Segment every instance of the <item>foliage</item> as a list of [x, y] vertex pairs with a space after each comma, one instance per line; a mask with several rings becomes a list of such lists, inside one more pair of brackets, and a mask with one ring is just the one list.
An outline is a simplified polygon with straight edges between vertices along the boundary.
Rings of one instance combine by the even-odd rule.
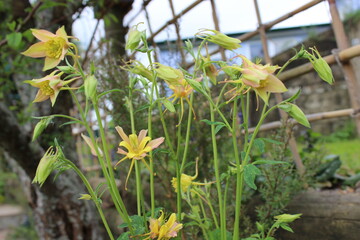
[[[33, 181], [42, 185], [53, 170], [58, 170], [57, 175], [70, 169], [76, 172], [86, 186], [87, 194], [79, 193], [81, 200], [92, 201], [95, 205], [110, 239], [116, 239], [102, 210], [102, 199], [104, 191], [109, 192], [118, 214], [125, 223], [121, 226], [126, 232], [117, 239], [136, 238], [166, 240], [180, 235], [200, 237], [206, 239], [240, 239], [240, 219], [244, 187], [254, 190], [258, 189], [257, 179], [264, 174], [266, 187], [283, 190], [271, 184], [284, 186], [289, 183], [285, 174], [294, 175], [293, 168], [276, 168], [269, 170], [280, 174], [271, 180], [268, 166], [284, 165], [285, 156], [276, 155], [269, 159], [256, 159], [256, 153], [265, 154], [267, 143], [279, 145], [284, 155], [286, 143], [258, 136], [262, 123], [272, 111], [280, 109], [288, 113], [294, 120], [307, 127], [311, 126], [301, 109], [293, 103], [300, 93], [274, 105], [269, 105], [269, 99], [272, 93], [281, 93], [288, 90], [277, 76], [288, 64], [281, 67], [255, 63], [240, 54], [242, 65], [210, 60], [210, 56], [202, 57], [202, 49], [208, 52], [207, 45], [210, 41], [229, 50], [239, 47], [240, 41], [210, 29], [206, 34], [198, 34], [203, 41], [196, 49], [190, 42], [185, 43], [187, 52], [193, 58], [195, 65], [191, 72], [181, 68], [177, 69], [153, 62], [152, 51], [148, 44], [145, 31], [139, 31], [138, 26], [131, 29], [127, 45], [130, 50], [144, 54], [150, 63], [147, 67], [136, 61], [131, 61], [121, 68], [127, 72], [126, 88], [99, 91], [98, 85], [101, 75], [97, 78], [95, 64], [91, 66], [89, 72], [82, 68], [77, 46], [68, 40], [72, 38], [61, 28], [53, 34], [44, 30], [32, 29], [34, 36], [40, 40], [23, 53], [29, 57], [45, 57], [45, 69], [54, 69], [46, 77], [25, 81], [39, 91], [33, 102], [51, 101], [53, 105], [58, 103], [59, 92], [69, 91], [79, 112], [78, 116], [56, 114], [41, 117], [38, 127], [34, 133], [35, 138], [48, 126], [47, 119], [64, 118], [68, 124], [77, 124], [87, 130], [82, 136], [92, 155], [99, 161], [106, 184], [105, 191], [100, 185], [94, 189], [87, 177], [66, 155], [61, 144], [56, 139], [40, 161]], [[117, 150], [120, 160], [113, 162], [110, 154], [108, 132], [101, 115], [101, 108], [106, 102], [108, 94], [118, 94], [124, 101], [129, 125], [121, 127], [113, 123], [121, 141]], [[289, 62], [301, 58], [307, 58], [325, 81], [331, 84], [333, 80], [330, 68], [314, 47], [311, 53], [302, 48]], [[281, 228], [292, 231], [288, 224], [301, 215], [282, 214], [275, 217], [277, 221], [267, 230], [261, 223], [260, 234], [252, 238], [263, 239], [272, 239], [276, 229]], [[124, 195], [118, 189], [114, 178], [118, 168], [127, 173], [125, 181], [120, 185], [126, 190], [131, 189], [136, 195], [136, 215], [131, 215], [124, 201]], [[251, 134], [248, 121], [250, 114], [250, 92], [254, 92], [262, 107], [260, 117]], [[206, 141], [210, 150], [206, 157], [201, 155], [198, 149], [202, 140], [193, 131], [194, 117], [199, 121], [200, 131], [207, 128]], [[91, 113], [96, 116], [100, 141], [96, 140], [95, 131], [88, 121]], [[278, 197], [286, 201], [288, 196], [279, 195], [279, 191], [273, 196], [264, 193], [264, 198]], [[226, 80], [221, 82], [216, 79], [221, 70], [227, 75]], [[157, 219], [155, 212], [159, 203], [165, 207]], [[162, 184], [164, 191], [158, 190], [162, 195], [155, 194], [156, 184]], [[199, 96], [204, 99], [205, 105], [195, 101], [193, 96]], [[203, 176], [199, 175], [197, 162], [202, 162]], [[81, 88], [74, 87], [73, 82], [81, 82]], [[270, 201], [274, 206], [275, 200], [283, 207], [277, 198]], [[149, 188], [149, 201], [144, 197]], [[227, 210], [227, 202], [235, 203]], [[137, 133], [139, 126], [147, 127]], [[190, 176], [191, 169], [195, 169], [195, 174]], [[150, 209], [150, 217], [144, 213]], [[228, 152], [221, 147], [227, 145]], [[194, 149], [194, 155], [187, 154]], [[124, 167], [125, 162], [129, 164], [129, 168]], [[243, 119], [238, 118], [240, 111]], [[276, 212], [271, 209], [268, 214]], [[198, 180], [205, 175], [206, 179]], [[61, 62], [66, 65], [57, 66]]]

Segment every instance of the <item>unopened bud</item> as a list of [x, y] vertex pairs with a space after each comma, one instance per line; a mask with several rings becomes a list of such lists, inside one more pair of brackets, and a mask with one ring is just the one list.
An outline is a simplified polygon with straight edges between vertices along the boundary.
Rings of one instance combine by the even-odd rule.
[[[237, 49], [241, 47], [240, 45], [241, 41], [238, 39], [230, 37], [220, 32], [215, 30], [206, 29], [196, 34], [201, 37], [199, 38], [205, 39], [222, 47], [229, 50], [233, 50]], [[214, 35], [212, 34], [210, 33], [214, 33]]]
[[316, 48], [310, 48], [312, 51], [312, 53], [306, 52], [306, 54], [304, 54], [304, 58], [310, 59], [309, 60], [313, 66], [314, 69], [318, 74], [320, 78], [330, 84], [332, 84], [334, 83], [334, 79], [331, 68], [330, 67], [326, 61], [322, 58], [320, 54]]
[[48, 116], [50, 117], [45, 117], [40, 120], [36, 125], [33, 132], [33, 136], [32, 141], [36, 140], [46, 128], [52, 120], [53, 118], [53, 116]]
[[182, 74], [181, 70], [175, 69], [171, 67], [163, 65], [159, 63], [155, 64], [158, 66], [155, 70], [157, 73], [159, 78], [160, 78], [168, 82], [169, 84], [174, 85], [179, 84], [179, 82], [181, 82], [184, 77], [183, 72]]
[[32, 183], [36, 183], [40, 184], [41, 187], [50, 174], [55, 168], [55, 164], [58, 159], [58, 151], [56, 148], [56, 152], [54, 152], [53, 147], [50, 147], [41, 159], [37, 168], [35, 177], [34, 178], [32, 182]]
[[87, 194], [81, 194], [81, 196], [77, 199], [90, 200], [92, 199], [91, 195]]
[[296, 105], [288, 102], [285, 102], [278, 105], [278, 107], [286, 112], [299, 123], [305, 126], [306, 127], [310, 128], [310, 124], [306, 116], [300, 108]]
[[140, 23], [131, 28], [128, 34], [128, 38], [126, 44], [125, 49], [128, 50], [134, 51], [139, 45], [141, 40], [141, 36], [143, 33], [143, 31], [138, 31], [137, 28]]
[[91, 76], [86, 77], [85, 82], [84, 81], [85, 94], [88, 99], [94, 99], [96, 95], [96, 89], [98, 81], [97, 80], [93, 75], [89, 75]]
[[277, 221], [277, 222], [282, 223], [290, 223], [299, 218], [303, 214], [281, 214], [283, 215], [279, 215], [274, 217]]

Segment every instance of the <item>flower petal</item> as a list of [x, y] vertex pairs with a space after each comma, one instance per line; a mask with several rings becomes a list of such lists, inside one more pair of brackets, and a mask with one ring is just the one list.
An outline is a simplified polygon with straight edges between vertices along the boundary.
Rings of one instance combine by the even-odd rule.
[[287, 91], [287, 89], [281, 80], [276, 77], [273, 75], [269, 75], [267, 79], [268, 81], [267, 85], [264, 88], [264, 90], [268, 92], [279, 93]]
[[64, 38], [67, 40], [68, 36], [65, 30], [64, 26], [63, 26], [56, 31], [56, 35]]
[[139, 133], [138, 138], [138, 140], [140, 143], [147, 134], [148, 130], [141, 130]]
[[119, 147], [117, 152], [118, 154], [127, 155], [127, 152], [120, 148]]
[[46, 30], [38, 29], [31, 29], [33, 35], [38, 39], [43, 42], [45, 42], [52, 39], [52, 38], [56, 37], [56, 35]]
[[45, 43], [41, 42], [39, 42], [30, 46], [26, 51], [22, 52], [23, 55], [35, 58], [45, 57], [46, 56], [46, 52]]
[[147, 147], [151, 147], [153, 149], [157, 148], [162, 142], [163, 144], [164, 139], [165, 139], [164, 137], [160, 137], [160, 138], [155, 139], [149, 142], [147, 146]]
[[46, 100], [50, 97], [47, 95], [43, 94], [41, 90], [40, 89], [37, 93], [37, 94], [34, 100], [32, 101], [35, 102], [41, 102]]
[[129, 143], [129, 139], [127, 135], [125, 134], [123, 130], [120, 126], [116, 126], [115, 128], [118, 133], [123, 140], [124, 141]]
[[43, 68], [43, 72], [44, 71], [51, 69], [55, 67], [60, 63], [61, 59], [60, 58], [56, 59], [58, 58], [54, 58], [46, 57], [45, 59], [45, 63]]

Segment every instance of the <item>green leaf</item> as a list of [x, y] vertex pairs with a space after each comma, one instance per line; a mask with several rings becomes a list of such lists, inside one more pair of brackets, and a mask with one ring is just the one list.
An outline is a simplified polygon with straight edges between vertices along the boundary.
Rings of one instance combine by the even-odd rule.
[[190, 85], [190, 86], [198, 92], [206, 96], [207, 94], [205, 90], [204, 90], [202, 86], [199, 82], [192, 79], [189, 79], [185, 78], [185, 79]]
[[7, 23], [7, 25], [8, 27], [11, 32], [15, 31], [16, 23], [17, 22], [13, 21], [9, 23]]
[[117, 239], [118, 240], [129, 240], [130, 238], [130, 232], [124, 232], [126, 233], [122, 233]]
[[294, 233], [294, 232], [291, 227], [287, 224], [286, 223], [282, 223], [281, 225], [280, 223], [280, 227], [287, 231]]
[[289, 98], [283, 101], [286, 102], [292, 102], [296, 100], [300, 95], [301, 93], [301, 89], [299, 89], [294, 95]]
[[215, 135], [226, 125], [224, 124], [222, 125], [217, 125], [215, 129]]
[[256, 176], [261, 174], [261, 173], [260, 169], [255, 166], [256, 165], [251, 164], [244, 166], [244, 179], [247, 185], [251, 188], [255, 190], [257, 189], [257, 186], [255, 184], [255, 180]]
[[258, 138], [254, 140], [254, 146], [261, 152], [259, 153], [264, 153], [265, 151], [265, 142], [262, 140], [264, 139]]
[[282, 145], [284, 143], [279, 141], [278, 141], [268, 138], [261, 138], [262, 140], [270, 143], [278, 145]]
[[20, 46], [22, 38], [22, 34], [17, 32], [14, 32], [6, 35], [6, 39], [8, 44], [12, 49], [17, 50]]
[[160, 100], [161, 102], [165, 107], [167, 109], [171, 112], [173, 113], [176, 112], [175, 108], [172, 102], [167, 99], [162, 99]]
[[144, 110], [149, 108], [150, 106], [150, 104], [145, 104], [136, 109], [137, 110], [133, 113], [136, 113]]
[[279, 164], [289, 164], [289, 163], [282, 161], [271, 160], [259, 159], [261, 160], [257, 160], [252, 163], [253, 164], [272, 164], [270, 165]]
[[202, 119], [204, 120], [201, 120], [201, 122], [204, 122], [209, 125], [221, 125], [225, 126], [226, 125], [222, 122], [211, 121], [206, 119]]

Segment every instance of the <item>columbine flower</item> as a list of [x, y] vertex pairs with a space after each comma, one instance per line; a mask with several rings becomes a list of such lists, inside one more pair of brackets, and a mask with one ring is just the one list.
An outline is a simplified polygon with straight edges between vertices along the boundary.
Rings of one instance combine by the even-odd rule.
[[125, 184], [125, 189], [127, 189], [127, 182], [134, 164], [136, 160], [141, 160], [150, 171], [150, 168], [144, 159], [147, 155], [147, 153], [158, 147], [165, 139], [162, 137], [152, 140], [147, 136], [147, 130], [141, 130], [138, 136], [135, 134], [131, 134], [128, 136], [124, 133], [123, 129], [119, 126], [117, 126], [116, 129], [123, 141], [120, 142], [119, 146], [127, 149], [127, 152], [121, 148], [118, 148], [117, 154], [127, 155], [117, 163], [115, 167], [122, 162], [127, 159], [131, 159], [132, 160]]
[[256, 95], [261, 97], [266, 104], [268, 103], [268, 99], [269, 97], [268, 93], [279, 93], [287, 91], [287, 89], [280, 79], [278, 79], [273, 73], [280, 67], [276, 66], [272, 66], [268, 64], [264, 65], [256, 64], [252, 62], [244, 56], [238, 55], [242, 58], [243, 62], [242, 67], [233, 67], [238, 70], [242, 73], [242, 74], [239, 80], [229, 81], [227, 82], [239, 83], [244, 84], [239, 88], [237, 87], [229, 91], [228, 93], [232, 91], [236, 90], [236, 93], [242, 92], [243, 88], [248, 88], [248, 90], [252, 89], [255, 91]]
[[150, 218], [149, 223], [150, 221], [150, 232], [142, 236], [150, 235], [148, 237], [143, 240], [149, 239], [153, 239], [157, 238], [157, 240], [167, 240], [171, 238], [176, 237], [179, 230], [183, 228], [183, 224], [176, 222], [176, 214], [174, 213], [171, 214], [167, 222], [164, 222], [164, 214], [161, 210], [161, 214], [159, 218], [157, 219]]
[[68, 84], [74, 80], [62, 81], [60, 77], [62, 73], [56, 74], [58, 70], [54, 71], [50, 74], [40, 79], [36, 79], [24, 81], [26, 83], [28, 83], [33, 86], [39, 88], [39, 90], [33, 102], [41, 102], [46, 100], [50, 98], [52, 105], [53, 107], [54, 105], [57, 97], [60, 91], [60, 90], [69, 89], [63, 87]]
[[204, 29], [195, 35], [202, 39], [205, 39], [218, 45], [224, 48], [229, 50], [233, 50], [237, 49], [241, 47], [240, 45], [241, 41], [238, 39], [230, 37], [224, 34], [219, 32], [219, 31], [207, 29]]
[[64, 26], [63, 26], [57, 30], [55, 34], [45, 30], [37, 29], [31, 29], [32, 33], [35, 37], [41, 41], [41, 42], [36, 43], [29, 47], [26, 51], [22, 52], [22, 54], [30, 57], [37, 58], [45, 57], [45, 62], [44, 66], [43, 71], [54, 68], [59, 64], [61, 60], [63, 60], [67, 52], [70, 45], [68, 38], [70, 38], [65, 31]]
[[[181, 174], [181, 182], [180, 180], [181, 190], [184, 194], [185, 193], [190, 189], [192, 185], [205, 185], [213, 183], [214, 182], [204, 183], [194, 182], [198, 175], [198, 159], [196, 159], [196, 171], [194, 176], [190, 176], [186, 174]], [[178, 191], [178, 187], [177, 178], [173, 177], [171, 181], [173, 187], [176, 193]]]
[[32, 182], [33, 183], [37, 183], [41, 185], [39, 186], [42, 186], [47, 178], [50, 174], [55, 168], [55, 164], [58, 159], [59, 155], [58, 152], [58, 148], [54, 153], [53, 147], [50, 147], [45, 153], [43, 157], [41, 159], [37, 168], [35, 177], [34, 178]]
[[127, 70], [125, 71], [130, 71], [131, 73], [139, 75], [147, 79], [152, 82], [153, 80], [153, 75], [151, 71], [147, 68], [140, 62], [135, 60], [132, 60], [123, 66], [122, 65], [122, 69]]

